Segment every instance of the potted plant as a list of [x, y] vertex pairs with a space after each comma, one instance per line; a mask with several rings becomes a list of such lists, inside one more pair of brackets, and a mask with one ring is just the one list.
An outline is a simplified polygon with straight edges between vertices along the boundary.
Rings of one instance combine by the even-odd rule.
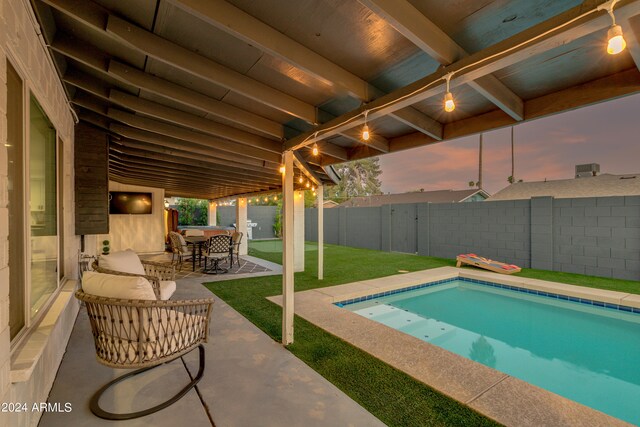
[[102, 250], [102, 254], [104, 255], [108, 255], [110, 250], [110, 244], [109, 240], [104, 240], [102, 243], [103, 246]]

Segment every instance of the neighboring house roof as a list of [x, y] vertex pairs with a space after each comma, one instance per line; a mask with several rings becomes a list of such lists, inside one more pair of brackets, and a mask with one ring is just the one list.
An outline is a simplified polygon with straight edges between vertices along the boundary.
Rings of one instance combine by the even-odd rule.
[[417, 192], [413, 192], [397, 194], [388, 194], [358, 197], [352, 198], [340, 204], [339, 207], [376, 207], [391, 204], [418, 203], [443, 203], [462, 202], [471, 197], [477, 194], [486, 199], [490, 195], [481, 189], [470, 189], [466, 190], [444, 190]]
[[520, 182], [512, 184], [498, 192], [489, 198], [490, 201], [499, 200], [509, 200], [528, 199], [532, 197], [549, 196], [556, 198], [571, 198], [640, 195], [640, 173], [623, 175], [604, 174], [596, 176], [561, 180], [530, 182]]

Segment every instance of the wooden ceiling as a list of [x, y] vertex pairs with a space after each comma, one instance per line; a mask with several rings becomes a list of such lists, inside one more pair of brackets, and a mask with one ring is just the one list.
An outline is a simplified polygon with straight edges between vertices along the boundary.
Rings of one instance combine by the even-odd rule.
[[[110, 178], [118, 182], [163, 187], [169, 195], [211, 198], [276, 191], [281, 187], [279, 168], [283, 149], [296, 149], [297, 176], [303, 171], [316, 182], [334, 182], [333, 164], [398, 151], [498, 128], [638, 92], [640, 88], [640, 0], [620, 0], [614, 7], [616, 18], [623, 30], [629, 49], [615, 56], [605, 54], [606, 34], [611, 22], [601, 0], [458, 0], [452, 3], [435, 0], [139, 0], [31, 0], [70, 99], [79, 119], [110, 132]], [[451, 114], [443, 112], [442, 99], [448, 72], [457, 107]], [[365, 114], [374, 137], [366, 143], [359, 137]], [[310, 149], [317, 142], [321, 155], [313, 156]]]

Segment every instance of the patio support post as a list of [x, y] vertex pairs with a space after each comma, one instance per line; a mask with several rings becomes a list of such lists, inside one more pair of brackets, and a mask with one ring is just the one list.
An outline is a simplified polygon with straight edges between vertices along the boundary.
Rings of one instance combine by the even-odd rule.
[[294, 238], [294, 272], [302, 272], [305, 268], [305, 221], [304, 217], [305, 213], [305, 190], [300, 190], [298, 191], [294, 191]]
[[283, 237], [283, 253], [282, 257], [283, 261], [282, 267], [283, 273], [283, 287], [282, 291], [283, 297], [282, 342], [284, 346], [293, 343], [294, 335], [294, 248], [293, 240], [294, 238], [294, 202], [293, 173], [294, 169], [293, 164], [293, 151], [285, 151], [283, 155], [284, 161], [285, 172], [282, 177], [283, 199], [283, 225], [282, 229]]
[[318, 280], [323, 280], [324, 251], [323, 244], [324, 240], [323, 219], [324, 214], [323, 213], [324, 208], [323, 206], [324, 202], [323, 193], [324, 190], [323, 185], [318, 185], [317, 192], [317, 204], [318, 222], [317, 226], [318, 234], [317, 238], [318, 246]]
[[216, 226], [217, 224], [217, 203], [214, 201], [210, 200], [208, 206], [208, 225], [211, 226]]
[[248, 251], [247, 221], [247, 198], [239, 197], [236, 201], [236, 231], [243, 233], [243, 237], [240, 244], [239, 251], [239, 255], [247, 255]]

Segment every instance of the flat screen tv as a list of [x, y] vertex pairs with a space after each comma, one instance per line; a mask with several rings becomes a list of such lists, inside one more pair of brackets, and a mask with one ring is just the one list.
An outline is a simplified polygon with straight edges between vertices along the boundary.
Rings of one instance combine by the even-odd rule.
[[121, 192], [113, 191], [109, 193], [109, 214], [152, 214], [152, 193], [126, 192]]

